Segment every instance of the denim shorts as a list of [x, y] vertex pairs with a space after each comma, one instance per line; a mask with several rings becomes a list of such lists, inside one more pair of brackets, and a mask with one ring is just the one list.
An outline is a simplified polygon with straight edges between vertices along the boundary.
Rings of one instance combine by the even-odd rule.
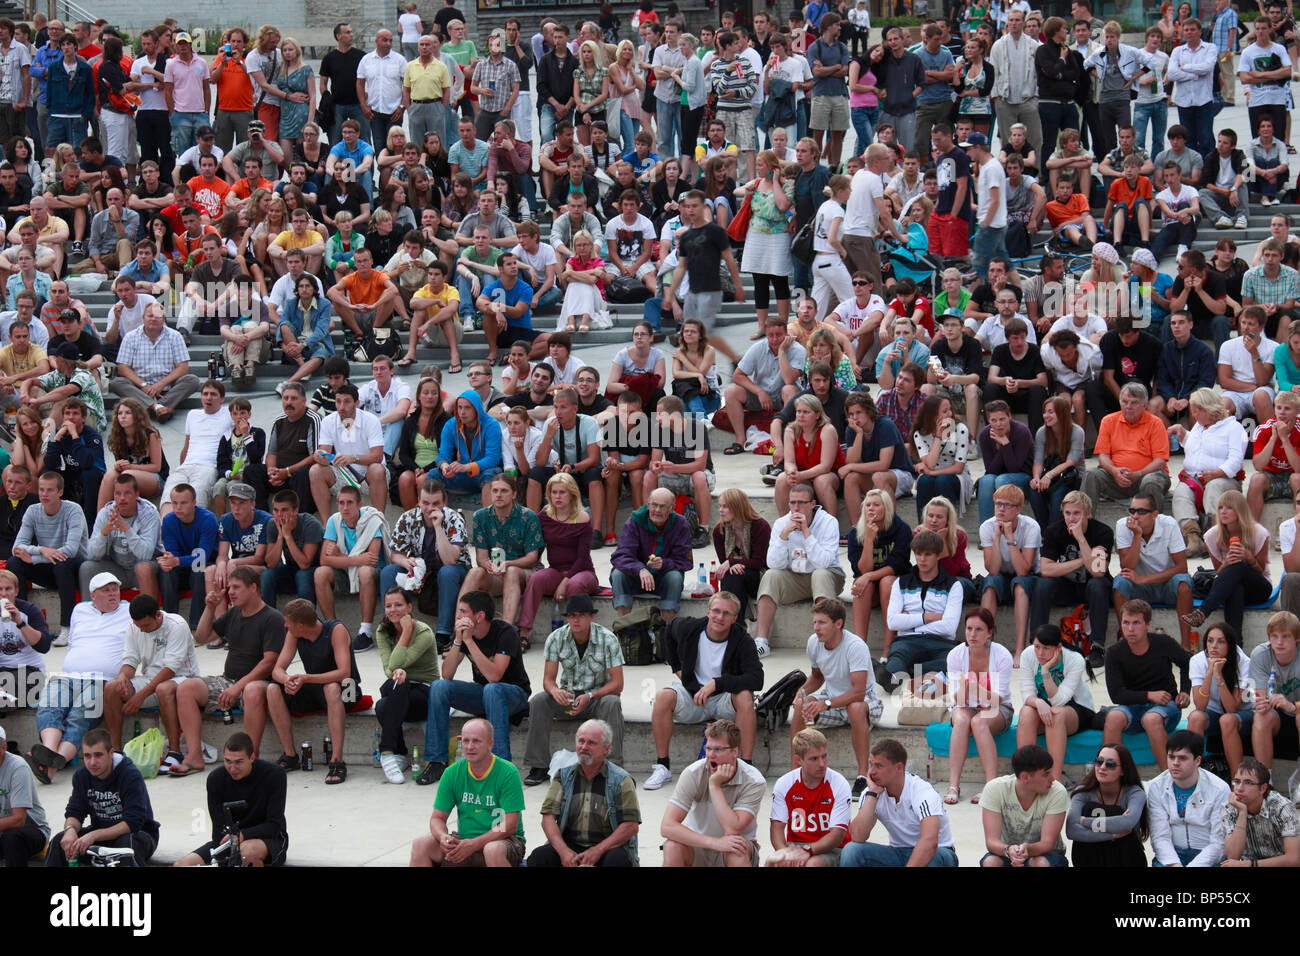
[[1155, 584], [1135, 584], [1126, 578], [1118, 577], [1114, 580], [1115, 591], [1122, 594], [1128, 599], [1142, 599], [1153, 605], [1172, 607], [1177, 604], [1177, 594], [1180, 583], [1186, 583], [1190, 589], [1192, 585], [1190, 576], [1186, 574], [1177, 574], [1166, 582]]
[[[1063, 853], [1051, 852], [1042, 856], [1047, 861], [1049, 866], [1055, 868], [1065, 868], [1069, 866], [1067, 858]], [[1009, 857], [1004, 855], [1000, 857], [1006, 866], [1010, 867], [1012, 865]], [[998, 856], [995, 854], [986, 852], [979, 863], [983, 864], [984, 859]]]
[[1177, 727], [1181, 718], [1181, 710], [1173, 700], [1166, 704], [1160, 705], [1149, 702], [1133, 705], [1117, 705], [1115, 709], [1122, 712], [1129, 718], [1129, 722], [1122, 733], [1134, 734], [1146, 732], [1141, 723], [1142, 717], [1148, 712], [1153, 710], [1160, 713], [1164, 716], [1165, 731], [1172, 733]]
[[1014, 587], [1018, 585], [1024, 589], [1027, 596], [1032, 597], [1036, 579], [1032, 576], [1016, 576], [999, 573], [987, 575], [984, 580], [981, 589], [981, 596], [984, 591], [991, 589], [995, 591], [999, 605], [1011, 604], [1013, 597]]
[[61, 732], [64, 741], [79, 747], [84, 734], [98, 725], [103, 720], [103, 682], [94, 678], [74, 677], [58, 675], [51, 677], [41, 695], [36, 714], [38, 731], [53, 729]]

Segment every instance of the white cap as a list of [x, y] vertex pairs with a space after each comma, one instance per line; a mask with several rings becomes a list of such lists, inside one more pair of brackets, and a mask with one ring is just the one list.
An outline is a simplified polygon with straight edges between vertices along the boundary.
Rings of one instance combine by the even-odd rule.
[[6, 741], [7, 737], [3, 726], [0, 726], [0, 742]]
[[110, 572], [100, 572], [93, 577], [90, 582], [90, 591], [93, 592], [101, 588], [110, 584], [114, 584], [121, 585], [119, 578]]

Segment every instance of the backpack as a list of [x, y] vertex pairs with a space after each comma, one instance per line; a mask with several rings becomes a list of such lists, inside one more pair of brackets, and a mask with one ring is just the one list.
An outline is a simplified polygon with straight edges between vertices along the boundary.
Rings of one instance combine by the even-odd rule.
[[677, 494], [674, 501], [674, 509], [687, 523], [688, 528], [692, 541], [698, 536], [701, 527], [693, 496], [689, 494]]
[[666, 629], [657, 606], [643, 604], [632, 607], [629, 613], [615, 619], [611, 629], [619, 640], [625, 664], [629, 666], [644, 666], [664, 661], [663, 644]]
[[1060, 622], [1060, 631], [1063, 643], [1087, 658], [1092, 648], [1089, 634], [1090, 630], [1086, 605], [1080, 604], [1068, 615], [1062, 618]]
[[370, 363], [379, 355], [384, 355], [390, 358], [395, 358], [401, 352], [401, 344], [397, 335], [392, 328], [378, 327], [368, 331], [352, 353], [351, 358], [360, 363]]
[[606, 287], [606, 297], [609, 302], [629, 304], [638, 304], [646, 302], [653, 295], [641, 280], [628, 276], [620, 275], [610, 280]]
[[769, 735], [788, 723], [790, 710], [795, 700], [798, 690], [807, 681], [807, 676], [803, 671], [796, 669], [786, 674], [759, 696], [755, 703], [758, 727], [765, 729]]

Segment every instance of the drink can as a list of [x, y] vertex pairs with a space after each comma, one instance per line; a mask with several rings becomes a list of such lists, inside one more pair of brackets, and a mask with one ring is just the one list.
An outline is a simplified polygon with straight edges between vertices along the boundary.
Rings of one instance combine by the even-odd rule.
[[328, 762], [332, 760], [332, 739], [328, 732], [323, 739], [322, 755], [326, 760]]
[[301, 745], [301, 769], [304, 771], [311, 771], [313, 767], [312, 750], [310, 742], [304, 741]]
[[227, 709], [222, 709], [221, 714], [223, 724], [228, 726], [233, 724], [233, 715], [231, 711]]

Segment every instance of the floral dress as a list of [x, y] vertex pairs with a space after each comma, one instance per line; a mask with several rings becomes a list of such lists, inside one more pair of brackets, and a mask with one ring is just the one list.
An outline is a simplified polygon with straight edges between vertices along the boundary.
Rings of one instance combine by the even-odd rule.
[[[755, 190], [751, 200], [751, 216], [741, 264], [742, 271], [777, 276], [790, 277], [793, 272], [793, 263], [790, 250], [789, 216], [777, 207], [773, 192]], [[793, 199], [793, 183], [783, 183], [781, 187], [788, 198]]]

